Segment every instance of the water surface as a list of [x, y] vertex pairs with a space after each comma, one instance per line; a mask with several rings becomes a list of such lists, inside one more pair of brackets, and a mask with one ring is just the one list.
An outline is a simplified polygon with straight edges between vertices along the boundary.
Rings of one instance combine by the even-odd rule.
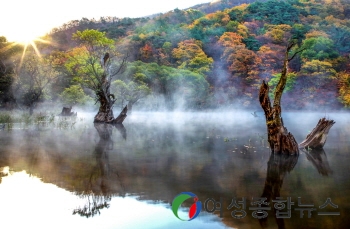
[[[255, 117], [248, 112], [232, 112], [217, 113], [188, 113], [184, 112], [164, 113], [135, 113], [127, 118], [123, 126], [97, 125], [92, 124], [92, 114], [79, 114], [75, 124], [62, 128], [52, 125], [35, 125], [31, 126], [15, 125], [10, 130], [6, 129], [0, 132], [0, 164], [2, 180], [0, 187], [1, 218], [0, 227], [10, 226], [12, 228], [34, 227], [39, 228], [162, 228], [346, 228], [350, 225], [346, 215], [350, 210], [350, 183], [348, 176], [350, 122], [347, 114], [328, 114], [336, 123], [331, 129], [323, 151], [302, 152], [298, 157], [271, 156], [266, 139], [266, 129], [262, 113]], [[204, 207], [198, 217], [191, 221], [181, 221], [173, 215], [170, 204], [175, 196], [184, 191], [194, 192], [203, 204], [209, 198], [222, 202], [222, 211], [208, 213]], [[267, 217], [259, 220], [252, 216], [251, 204], [252, 200], [265, 195], [270, 202], [278, 197], [289, 198], [295, 203], [291, 207], [291, 217], [286, 219], [276, 218], [272, 202]], [[289, 131], [293, 133], [297, 141], [301, 142], [324, 114], [312, 113], [284, 113], [284, 122]], [[240, 200], [246, 198], [246, 216], [241, 219], [234, 219], [231, 214], [234, 209], [227, 210], [234, 196]], [[301, 218], [298, 203], [298, 196], [303, 204], [314, 204], [310, 219], [306, 210]], [[323, 209], [318, 208], [329, 198], [339, 208], [334, 208], [329, 205]], [[183, 215], [187, 214], [191, 201], [186, 201], [180, 210]], [[341, 214], [340, 215], [317, 215], [325, 211]], [[214, 209], [210, 203], [207, 209]]]

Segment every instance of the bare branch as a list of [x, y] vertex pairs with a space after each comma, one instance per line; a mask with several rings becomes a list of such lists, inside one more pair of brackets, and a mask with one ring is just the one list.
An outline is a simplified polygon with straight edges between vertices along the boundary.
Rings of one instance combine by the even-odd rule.
[[307, 48], [303, 48], [299, 50], [294, 53], [291, 58], [288, 59], [288, 62], [292, 60], [298, 53], [300, 53], [306, 49]]

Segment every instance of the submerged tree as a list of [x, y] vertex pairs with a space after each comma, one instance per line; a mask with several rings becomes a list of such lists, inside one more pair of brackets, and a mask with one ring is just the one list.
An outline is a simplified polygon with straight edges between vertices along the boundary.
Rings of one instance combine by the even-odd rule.
[[115, 50], [114, 41], [106, 37], [105, 33], [94, 30], [86, 30], [82, 31], [77, 31], [72, 38], [80, 42], [80, 46], [70, 51], [66, 66], [77, 81], [86, 87], [94, 91], [96, 100], [100, 105], [99, 110], [94, 119], [94, 122], [117, 123], [123, 121], [126, 116], [126, 107], [121, 114], [124, 118], [120, 119], [114, 119], [113, 110], [113, 106], [116, 100], [114, 95], [110, 92], [110, 88], [113, 78], [125, 69], [127, 56], [123, 56], [120, 61], [120, 54]]
[[296, 43], [292, 42], [288, 46], [284, 58], [283, 67], [279, 81], [274, 92], [274, 97], [273, 106], [271, 106], [269, 95], [269, 87], [264, 80], [260, 88], [259, 100], [265, 114], [266, 122], [268, 133], [268, 140], [272, 153], [279, 154], [286, 154], [290, 155], [299, 154], [299, 148], [307, 148], [318, 149], [322, 148], [326, 141], [329, 130], [335, 122], [332, 120], [320, 119], [317, 125], [304, 141], [298, 145], [293, 135], [284, 127], [283, 120], [281, 116], [282, 111], [281, 108], [281, 101], [282, 95], [287, 83], [288, 73], [288, 62], [293, 59], [295, 55], [303, 51], [305, 49], [300, 49], [293, 54], [291, 58], [289, 58], [289, 53]]
[[269, 95], [269, 87], [264, 80], [260, 88], [259, 100], [265, 114], [266, 122], [268, 133], [268, 140], [272, 153], [279, 154], [288, 154], [290, 155], [299, 154], [299, 150], [298, 145], [294, 137], [284, 126], [283, 121], [281, 115], [281, 100], [283, 92], [287, 82], [287, 74], [288, 62], [298, 53], [303, 50], [296, 51], [293, 56], [289, 59], [289, 53], [295, 44], [296, 43], [290, 43], [287, 48], [284, 59], [283, 66], [280, 79], [277, 85], [274, 93], [274, 97], [273, 106], [271, 106]]

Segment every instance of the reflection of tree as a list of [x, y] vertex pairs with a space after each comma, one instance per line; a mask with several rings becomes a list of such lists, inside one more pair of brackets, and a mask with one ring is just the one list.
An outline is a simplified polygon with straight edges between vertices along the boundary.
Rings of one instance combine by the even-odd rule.
[[322, 149], [313, 149], [309, 151], [303, 149], [303, 153], [304, 151], [306, 155], [308, 160], [315, 166], [319, 173], [323, 176], [328, 176], [328, 174], [332, 174], [332, 170], [330, 168], [325, 151]]
[[90, 217], [92, 217], [96, 215], [96, 214], [100, 214], [100, 210], [109, 207], [109, 203], [111, 199], [111, 195], [106, 196], [102, 195], [97, 195], [93, 193], [88, 193], [90, 194], [81, 194], [80, 197], [86, 199], [87, 199], [87, 203], [83, 206], [85, 207], [78, 208], [73, 211], [73, 215], [78, 214], [81, 216]]
[[126, 141], [127, 135], [126, 129], [123, 124], [117, 124], [113, 125], [115, 126], [122, 136], [124, 140], [125, 139]]
[[[95, 123], [94, 125], [99, 135], [100, 139], [95, 148], [94, 155], [96, 162], [96, 166], [92, 168], [92, 170], [88, 184], [87, 191], [79, 194], [80, 197], [86, 199], [87, 203], [82, 207], [78, 208], [73, 211], [73, 214], [79, 214], [80, 216], [91, 217], [95, 216], [96, 214], [100, 214], [100, 210], [109, 207], [109, 203], [112, 197], [112, 192], [110, 186], [112, 173], [116, 174], [118, 179], [121, 180], [117, 172], [112, 170], [110, 166], [109, 159], [109, 154], [113, 149], [113, 144], [112, 135], [113, 125], [109, 124], [101, 123]], [[126, 137], [126, 129], [121, 123], [117, 128], [121, 133], [124, 139]], [[122, 187], [123, 187], [122, 183], [120, 181]]]
[[4, 177], [8, 175], [8, 173], [7, 173], [3, 170], [5, 169], [0, 167], [0, 185], [2, 181], [2, 177]]
[[28, 167], [27, 172], [30, 176], [35, 175], [35, 168], [37, 168], [40, 163], [42, 159], [42, 155], [40, 150], [41, 142], [41, 134], [39, 130], [35, 129], [27, 129], [29, 130], [25, 130], [23, 138], [23, 146], [26, 148], [22, 149], [27, 152], [28, 162]]
[[[298, 160], [298, 155], [286, 155], [280, 154], [282, 155], [271, 154], [270, 158], [268, 162], [267, 175], [263, 192], [262, 197], [265, 197], [267, 202], [271, 203], [276, 197], [280, 197], [280, 192], [283, 182], [284, 177], [286, 173], [292, 171], [296, 164]], [[283, 218], [275, 218], [279, 229], [285, 228]], [[267, 222], [267, 218], [260, 219], [261, 228], [268, 228]], [[274, 208], [275, 217], [276, 215], [276, 209]]]

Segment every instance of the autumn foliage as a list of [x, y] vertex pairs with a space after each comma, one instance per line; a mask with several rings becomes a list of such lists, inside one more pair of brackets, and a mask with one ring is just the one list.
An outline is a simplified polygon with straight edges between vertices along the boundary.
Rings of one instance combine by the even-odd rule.
[[[117, 53], [128, 54], [130, 66], [140, 66], [140, 61], [148, 66], [158, 66], [162, 71], [152, 71], [153, 76], [141, 77], [142, 84], [150, 88], [148, 100], [154, 100], [159, 97], [169, 99], [179, 92], [175, 90], [166, 90], [174, 85], [166, 85], [165, 82], [187, 85], [181, 88], [182, 92], [187, 95], [186, 100], [191, 100], [191, 108], [199, 104], [197, 108], [212, 108], [235, 104], [239, 104], [249, 108], [258, 108], [257, 93], [259, 84], [264, 80], [273, 84], [277, 74], [281, 72], [284, 53], [287, 43], [293, 40], [296, 44], [291, 53], [298, 49], [302, 50], [288, 65], [288, 71], [293, 74], [293, 87], [284, 93], [282, 104], [291, 109], [341, 109], [349, 106], [349, 92], [348, 77], [350, 66], [350, 2], [341, 0], [334, 1], [324, 0], [314, 0], [310, 1], [292, 0], [244, 1], [251, 4], [239, 4], [234, 0], [227, 0], [183, 10], [176, 9], [166, 13], [142, 18], [127, 18], [105, 17], [98, 20], [83, 19], [69, 22], [54, 30], [46, 37], [56, 45], [42, 44], [39, 48], [50, 57], [55, 69], [60, 72], [60, 76], [53, 86], [51, 99], [58, 100], [63, 91], [75, 84], [72, 75], [81, 83], [91, 69], [78, 69], [85, 56], [91, 51], [89, 46], [79, 48], [75, 39], [86, 30], [94, 30], [102, 32], [106, 37], [99, 37]], [[4, 83], [0, 94], [1, 104], [13, 100], [9, 88], [14, 77], [11, 71], [6, 72], [2, 71], [1, 76]], [[201, 91], [201, 98], [194, 97], [191, 79], [203, 79], [209, 86]], [[11, 69], [9, 64], [12, 57], [1, 54], [1, 69]], [[124, 75], [120, 78], [127, 86], [130, 82], [141, 83], [135, 80], [134, 75]], [[97, 58], [93, 65], [96, 71], [102, 71]], [[171, 71], [172, 80], [163, 76], [166, 71]], [[7, 46], [6, 39], [0, 39], [0, 47]], [[87, 36], [83, 38], [95, 46], [94, 40]], [[136, 75], [146, 75], [146, 69]], [[80, 59], [71, 60], [73, 56], [79, 56]], [[17, 52], [19, 62], [21, 52]]]

